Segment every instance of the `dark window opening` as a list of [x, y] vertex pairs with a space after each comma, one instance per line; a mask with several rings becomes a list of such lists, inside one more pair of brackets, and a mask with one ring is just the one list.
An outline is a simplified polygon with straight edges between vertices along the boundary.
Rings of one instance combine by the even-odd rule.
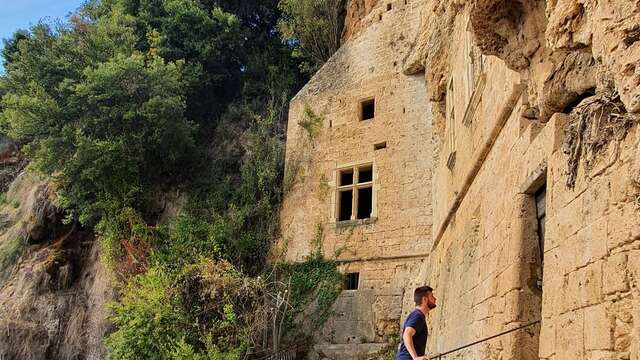
[[392, 5], [393, 4], [389, 3], [387, 5], [387, 11], [390, 11], [392, 9]]
[[382, 18], [382, 14], [379, 15], [379, 19], [381, 22]]
[[372, 181], [373, 172], [371, 167], [368, 167], [364, 168], [360, 168], [358, 172], [358, 183], [363, 183]]
[[380, 143], [374, 144], [374, 150], [378, 150], [385, 149], [387, 146], [386, 142], [382, 142]]
[[363, 164], [355, 167], [338, 170], [337, 175], [337, 181], [335, 215], [335, 220], [339, 222], [354, 220], [371, 219], [373, 210], [373, 164]]
[[371, 217], [372, 207], [372, 188], [364, 188], [358, 189], [357, 208], [357, 219], [366, 219]]
[[345, 275], [344, 284], [344, 289], [347, 290], [356, 290], [358, 289], [359, 281], [359, 273], [349, 273]]
[[372, 99], [364, 101], [361, 104], [361, 120], [366, 120], [373, 119], [375, 115], [375, 99]]
[[352, 212], [352, 208], [353, 190], [347, 190], [345, 191], [340, 191], [338, 199], [339, 203], [338, 210], [339, 208], [338, 221], [346, 221], [351, 219]]
[[340, 171], [340, 177], [339, 186], [352, 185], [353, 183], [353, 170], [348, 170], [344, 171]]
[[537, 191], [534, 196], [535, 198], [536, 207], [537, 229], [539, 244], [540, 259], [542, 264], [544, 257], [545, 228], [546, 212], [546, 186], [542, 186], [542, 188]]

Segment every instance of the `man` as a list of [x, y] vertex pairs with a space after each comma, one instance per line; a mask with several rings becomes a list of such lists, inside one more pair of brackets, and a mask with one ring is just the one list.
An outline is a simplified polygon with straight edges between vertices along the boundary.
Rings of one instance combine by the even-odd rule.
[[429, 360], [425, 353], [428, 331], [426, 321], [426, 316], [430, 311], [436, 307], [436, 299], [433, 294], [433, 289], [428, 286], [422, 286], [414, 290], [414, 300], [416, 307], [408, 316], [404, 323], [402, 331], [402, 340], [395, 360]]

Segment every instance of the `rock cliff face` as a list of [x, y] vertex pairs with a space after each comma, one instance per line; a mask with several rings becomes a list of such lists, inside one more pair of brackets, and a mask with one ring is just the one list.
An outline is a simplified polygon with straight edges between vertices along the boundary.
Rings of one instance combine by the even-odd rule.
[[357, 36], [373, 22], [365, 20], [367, 16], [372, 12], [380, 0], [349, 0], [347, 3], [347, 11], [342, 37], [342, 43], [344, 43], [350, 39]]
[[0, 266], [0, 359], [102, 359], [105, 355], [103, 336], [109, 328], [106, 319], [106, 303], [113, 298], [113, 292], [108, 284], [108, 276], [99, 261], [98, 244], [90, 233], [73, 224], [67, 225], [62, 222], [62, 213], [54, 204], [54, 197], [50, 185], [23, 171], [12, 183], [7, 193], [5, 204], [0, 210]]
[[18, 149], [18, 145], [5, 136], [0, 133], [0, 190], [2, 193], [6, 192], [10, 184], [17, 175], [24, 167], [26, 165], [26, 161]]
[[466, 12], [470, 14], [471, 28], [476, 44], [485, 55], [493, 55], [503, 60], [508, 67], [520, 73], [527, 83], [530, 107], [527, 111], [526, 116], [545, 122], [555, 113], [564, 111], [585, 97], [603, 91], [616, 91], [628, 112], [640, 113], [640, 2], [624, 0], [614, 1], [564, 0], [545, 1], [473, 0], [428, 1], [428, 10], [423, 13], [421, 36], [416, 42], [416, 48], [405, 64], [405, 72], [412, 73], [425, 69], [432, 100], [438, 102], [444, 101], [449, 58], [450, 44], [456, 44], [452, 38], [454, 17]]

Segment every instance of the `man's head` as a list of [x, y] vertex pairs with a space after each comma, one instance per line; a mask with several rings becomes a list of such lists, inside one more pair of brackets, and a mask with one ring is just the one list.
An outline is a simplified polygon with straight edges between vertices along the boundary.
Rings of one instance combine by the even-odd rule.
[[415, 289], [414, 294], [414, 299], [416, 306], [426, 306], [427, 309], [434, 309], [436, 306], [436, 299], [433, 293], [433, 289], [429, 286], [423, 286]]

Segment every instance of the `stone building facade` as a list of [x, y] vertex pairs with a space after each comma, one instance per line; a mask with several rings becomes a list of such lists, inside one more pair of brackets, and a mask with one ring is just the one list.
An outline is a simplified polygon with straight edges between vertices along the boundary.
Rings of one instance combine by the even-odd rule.
[[431, 197], [432, 162], [431, 127], [429, 104], [422, 75], [403, 75], [402, 64], [419, 29], [422, 4], [418, 1], [401, 0], [370, 6], [360, 22], [368, 24], [332, 57], [291, 102], [287, 141], [286, 181], [293, 182], [285, 197], [281, 218], [283, 237], [287, 247], [286, 257], [290, 260], [299, 260], [320, 249], [326, 257], [336, 259], [341, 263], [340, 270], [353, 278], [351, 287], [358, 290], [345, 290], [335, 305], [335, 313], [319, 337], [318, 351], [331, 357], [343, 354], [342, 358], [353, 358], [351, 354], [375, 352], [385, 347], [391, 336], [397, 336], [405, 288], [414, 270], [420, 266], [431, 247], [432, 211], [427, 200]]
[[344, 45], [291, 102], [287, 148], [287, 176], [290, 181], [281, 216], [287, 259], [299, 260], [317, 250], [338, 261], [346, 277], [345, 290], [334, 306], [334, 314], [318, 336], [315, 358], [348, 359], [370, 356], [398, 338], [401, 320], [412, 307], [412, 288], [426, 283], [435, 288], [439, 306], [430, 316], [429, 354], [437, 354], [521, 326], [518, 330], [446, 356], [451, 359], [640, 359], [640, 133], [637, 129], [640, 73], [640, 5], [627, 1], [473, 1], [398, 0], [363, 4], [367, 12], [358, 18]]

